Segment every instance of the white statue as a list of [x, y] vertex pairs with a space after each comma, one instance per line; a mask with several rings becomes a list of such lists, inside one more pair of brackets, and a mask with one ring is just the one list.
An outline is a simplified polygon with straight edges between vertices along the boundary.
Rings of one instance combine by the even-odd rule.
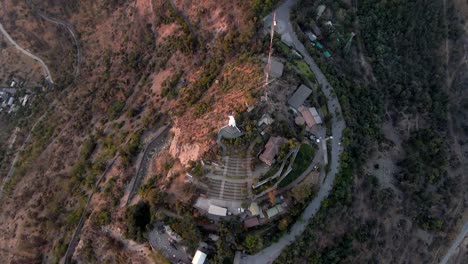
[[229, 121], [228, 126], [236, 127], [236, 122], [233, 116], [231, 115], [227, 116], [229, 117]]

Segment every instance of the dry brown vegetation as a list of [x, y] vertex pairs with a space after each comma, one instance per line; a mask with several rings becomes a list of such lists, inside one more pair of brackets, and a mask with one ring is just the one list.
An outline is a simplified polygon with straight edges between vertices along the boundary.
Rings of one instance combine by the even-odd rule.
[[[136, 254], [125, 246], [123, 253], [119, 250], [125, 241], [122, 237], [125, 226], [121, 224], [125, 186], [135, 174], [135, 158], [141, 148], [142, 140], [148, 140], [157, 128], [165, 122], [173, 123], [174, 131], [179, 131], [176, 148], [198, 144], [198, 152], [184, 159], [184, 152], [171, 153], [186, 164], [190, 159], [198, 159], [207, 150], [212, 135], [220, 125], [224, 125], [227, 113], [246, 109], [246, 103], [251, 103], [262, 79], [259, 59], [251, 58], [263, 45], [254, 35], [256, 29], [249, 4], [241, 0], [214, 6], [214, 1], [200, 1], [194, 6], [191, 1], [175, 1], [176, 10], [170, 7], [168, 1], [140, 0], [139, 1], [91, 1], [70, 4], [69, 1], [34, 1], [35, 7], [53, 17], [71, 22], [79, 36], [83, 58], [80, 75], [75, 80], [73, 75], [75, 45], [66, 29], [46, 21], [33, 13], [23, 1], [8, 0], [1, 3], [0, 13], [5, 27], [19, 43], [44, 59], [55, 77], [56, 91], [49, 93], [49, 104], [53, 106], [45, 117], [42, 124], [35, 129], [33, 139], [21, 156], [17, 171], [9, 185], [9, 192], [0, 203], [0, 259], [8, 262], [57, 262], [65, 252], [67, 245], [85, 207], [87, 196], [94, 190], [97, 191], [88, 211], [91, 214], [84, 227], [76, 259], [118, 261], [133, 257]], [[105, 236], [99, 225], [115, 224], [113, 230], [121, 230], [117, 232], [123, 242]], [[119, 157], [98, 187], [94, 185], [113, 157]], [[177, 73], [181, 73], [171, 86], [163, 83]], [[171, 96], [161, 94], [164, 88], [172, 93]], [[95, 237], [106, 238], [97, 244]]]

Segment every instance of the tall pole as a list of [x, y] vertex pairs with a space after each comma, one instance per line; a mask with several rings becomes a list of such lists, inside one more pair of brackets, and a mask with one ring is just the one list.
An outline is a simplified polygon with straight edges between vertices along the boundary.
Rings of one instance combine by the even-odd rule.
[[269, 52], [268, 56], [267, 65], [265, 76], [265, 82], [264, 86], [265, 92], [265, 101], [268, 101], [268, 92], [267, 88], [269, 83], [269, 78], [270, 68], [271, 58], [273, 47], [273, 43], [274, 31], [276, 24], [276, 12], [274, 12], [273, 15], [272, 23], [271, 27], [270, 38]]
[[351, 45], [351, 43], [355, 35], [355, 33], [353, 32], [351, 32], [351, 35], [344, 48], [343, 50], [346, 55], [349, 50]]

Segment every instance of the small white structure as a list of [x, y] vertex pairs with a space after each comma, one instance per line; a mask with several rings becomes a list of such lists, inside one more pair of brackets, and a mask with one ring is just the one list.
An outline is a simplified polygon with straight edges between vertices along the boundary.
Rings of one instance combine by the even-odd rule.
[[28, 95], [26, 95], [22, 98], [20, 98], [20, 103], [23, 105], [21, 106], [25, 106], [28, 100]]
[[236, 122], [234, 116], [230, 115], [227, 117], [229, 118], [228, 125], [220, 129], [223, 130], [223, 128], [227, 127], [231, 127], [236, 129], [237, 131], [237, 132], [241, 133], [241, 132], [237, 126], [236, 127]]
[[225, 208], [214, 205], [210, 205], [208, 209], [208, 213], [211, 214], [219, 216], [226, 216], [227, 214], [227, 209]]
[[192, 263], [193, 264], [203, 264], [205, 261], [207, 256], [208, 255], [203, 252], [199, 250], [197, 250], [193, 258]]
[[211, 233], [208, 237], [213, 241], [218, 241], [220, 237], [217, 235]]
[[236, 127], [236, 123], [235, 118], [231, 115], [227, 116], [229, 117], [229, 121], [228, 126]]
[[7, 104], [9, 106], [13, 105], [14, 99], [14, 97], [10, 97]]
[[309, 31], [308, 31], [304, 34], [306, 34], [310, 41], [312, 41], [312, 42], [316, 40], [317, 38], [317, 36], [311, 32]]

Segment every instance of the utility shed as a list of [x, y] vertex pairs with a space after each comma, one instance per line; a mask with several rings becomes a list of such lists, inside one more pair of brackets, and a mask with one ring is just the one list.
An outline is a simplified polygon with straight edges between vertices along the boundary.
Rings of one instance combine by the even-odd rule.
[[192, 263], [193, 264], [203, 264], [205, 262], [207, 255], [203, 252], [199, 250], [197, 250], [193, 258]]
[[269, 218], [271, 218], [277, 215], [283, 211], [283, 207], [281, 205], [277, 205], [274, 207], [270, 208], [267, 212], [268, 219]]
[[211, 214], [219, 216], [226, 216], [227, 214], [227, 209], [225, 208], [214, 205], [210, 205], [208, 211], [209, 214]]
[[270, 62], [270, 76], [274, 78], [279, 78], [282, 76], [284, 68], [284, 65], [280, 62], [272, 58]]
[[323, 49], [324, 47], [320, 42], [316, 42], [316, 46], [320, 49]]
[[313, 108], [309, 108], [309, 110], [312, 115], [314, 119], [316, 124], [322, 124], [323, 121], [322, 120], [315, 107], [311, 107]]
[[249, 211], [251, 212], [252, 216], [255, 216], [260, 215], [260, 210], [261, 212], [260, 208], [257, 203], [253, 202], [249, 207]]
[[290, 98], [289, 97], [288, 103], [291, 107], [297, 110], [305, 101], [312, 93], [312, 90], [308, 87], [302, 84], [299, 87]]
[[315, 41], [317, 38], [317, 36], [311, 32], [309, 31], [307, 32], [306, 33], [306, 34], [310, 41]]

